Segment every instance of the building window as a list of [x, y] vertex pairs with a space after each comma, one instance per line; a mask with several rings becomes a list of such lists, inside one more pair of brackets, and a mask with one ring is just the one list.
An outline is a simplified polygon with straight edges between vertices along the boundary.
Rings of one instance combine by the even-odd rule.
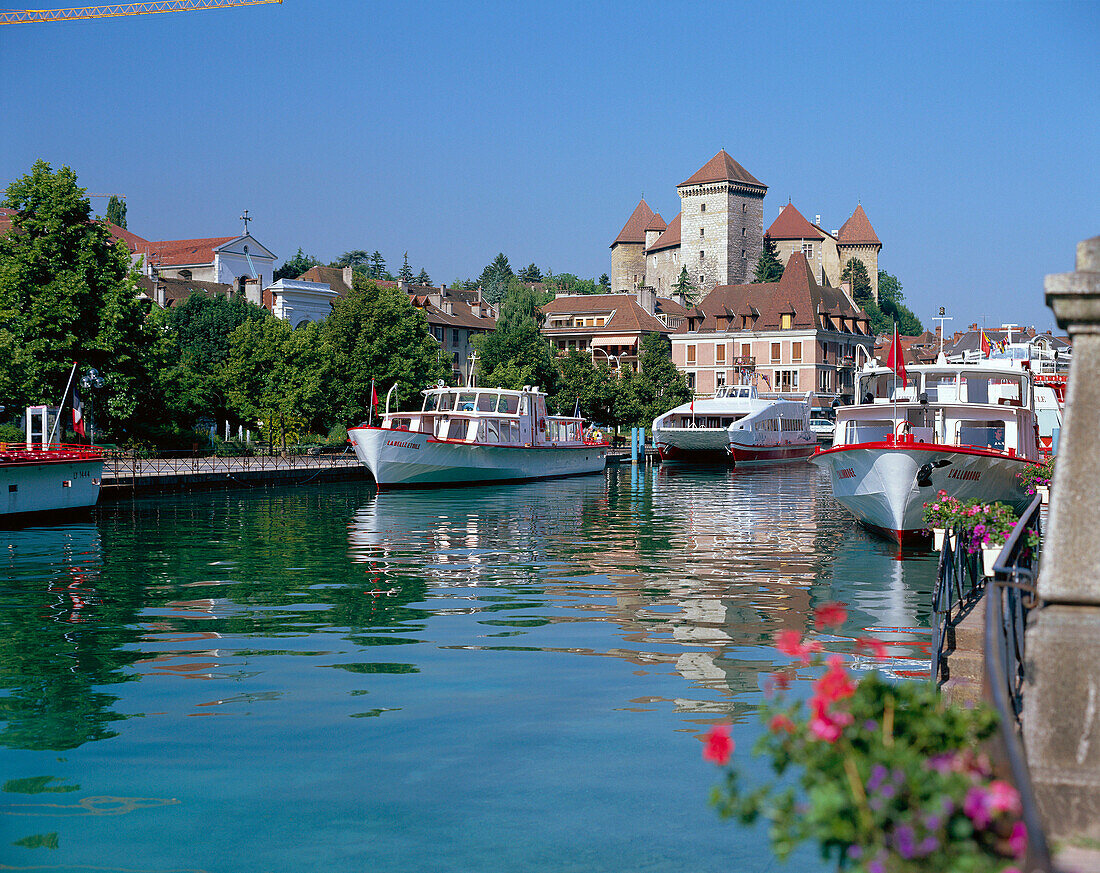
[[704, 237], [705, 233], [704, 227], [703, 229], [701, 226], [700, 231], [700, 237]]
[[778, 341], [771, 343], [771, 362], [777, 362], [781, 360], [781, 345]]
[[787, 330], [792, 328], [792, 324], [793, 318], [792, 314], [787, 313], [781, 315], [781, 329]]
[[696, 360], [696, 345], [687, 345], [686, 360], [688, 364], [695, 364]]
[[701, 273], [699, 279], [700, 284], [701, 284], [705, 283], [705, 276]]
[[696, 383], [695, 372], [687, 372], [685, 375], [687, 386], [690, 390], [694, 391]]
[[802, 362], [802, 342], [792, 342], [791, 351], [791, 358], [792, 362]]
[[742, 209], [743, 213], [747, 213], [747, 203], [743, 203], [742, 205]]
[[742, 344], [741, 349], [741, 355], [743, 359], [750, 359], [752, 356], [752, 348], [751, 344]]
[[818, 390], [823, 393], [829, 392], [831, 390], [830, 379], [830, 370], [821, 370], [819, 373], [819, 383]]
[[774, 370], [775, 380], [773, 384], [774, 390], [784, 392], [794, 391], [798, 390], [798, 370]]
[[747, 253], [745, 249], [743, 249], [742, 252], [742, 259], [747, 259]]
[[705, 258], [705, 252], [704, 250], [700, 250], [699, 255], [699, 259], [702, 260]]
[[705, 203], [701, 203], [700, 206], [700, 211], [705, 213], [706, 207]]
[[715, 374], [715, 389], [726, 385], [726, 377], [727, 375], [725, 371], [717, 371]]
[[715, 360], [716, 364], [725, 364], [726, 360], [726, 345], [723, 343], [716, 346], [715, 351]]
[[459, 344], [459, 333], [458, 329], [452, 329], [452, 344], [456, 346]]
[[813, 243], [802, 243], [802, 251], [805, 256], [809, 259], [813, 258]]
[[742, 235], [744, 238], [747, 234], [747, 229], [743, 227], [742, 230]]

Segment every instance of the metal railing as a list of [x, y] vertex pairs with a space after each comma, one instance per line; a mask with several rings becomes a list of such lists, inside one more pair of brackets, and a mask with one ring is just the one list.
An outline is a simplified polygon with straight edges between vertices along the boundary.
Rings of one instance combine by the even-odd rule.
[[1048, 873], [1054, 869], [1044, 832], [1020, 734], [1020, 719], [1025, 672], [1025, 635], [1028, 615], [1038, 602], [1035, 584], [1041, 543], [1041, 498], [1037, 494], [1007, 540], [994, 565], [994, 576], [987, 601], [984, 641], [986, 693], [999, 715], [1001, 745], [1021, 800], [1023, 819], [1028, 831], [1028, 851], [1024, 866], [1028, 873]]
[[964, 608], [978, 599], [984, 591], [985, 580], [979, 568], [981, 553], [970, 553], [967, 548], [968, 538], [963, 531], [948, 530], [940, 554], [936, 582], [933, 594], [931, 676], [936, 683], [942, 681], [948, 630], [952, 620], [958, 616]]
[[164, 476], [198, 474], [231, 475], [256, 471], [270, 471], [300, 469], [323, 469], [360, 466], [359, 460], [349, 449], [337, 454], [316, 452], [230, 456], [195, 456], [191, 454], [159, 454], [153, 457], [142, 457], [126, 452], [107, 452], [102, 476], [105, 482], [122, 482]]

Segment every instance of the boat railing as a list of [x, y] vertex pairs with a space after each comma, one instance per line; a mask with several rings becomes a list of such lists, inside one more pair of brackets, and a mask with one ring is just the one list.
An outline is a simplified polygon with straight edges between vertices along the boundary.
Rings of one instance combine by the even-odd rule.
[[994, 564], [993, 581], [987, 596], [984, 639], [985, 671], [985, 692], [1000, 716], [999, 740], [1015, 786], [1020, 796], [1023, 819], [1028, 833], [1027, 855], [1023, 869], [1045, 873], [1054, 870], [1021, 738], [1021, 717], [1025, 676], [1025, 634], [1029, 614], [1038, 604], [1036, 580], [1041, 542], [1041, 497], [1037, 494], [1006, 541]]
[[97, 446], [57, 443], [27, 447], [26, 443], [22, 442], [14, 443], [0, 442], [0, 460], [19, 461], [71, 459], [76, 460], [91, 460], [103, 458], [105, 454], [104, 450]]
[[946, 660], [946, 650], [952, 624], [968, 611], [984, 592], [984, 577], [979, 569], [980, 553], [972, 553], [968, 548], [968, 536], [961, 529], [948, 529], [940, 553], [936, 580], [933, 595], [931, 674], [934, 681], [942, 682]]

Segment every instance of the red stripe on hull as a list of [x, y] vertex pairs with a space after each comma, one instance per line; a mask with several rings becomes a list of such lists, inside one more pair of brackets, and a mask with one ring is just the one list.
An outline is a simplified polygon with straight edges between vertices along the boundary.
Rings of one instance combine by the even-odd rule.
[[816, 443], [809, 445], [794, 445], [756, 449], [752, 449], [733, 446], [731, 450], [735, 463], [768, 462], [808, 459], [817, 449]]

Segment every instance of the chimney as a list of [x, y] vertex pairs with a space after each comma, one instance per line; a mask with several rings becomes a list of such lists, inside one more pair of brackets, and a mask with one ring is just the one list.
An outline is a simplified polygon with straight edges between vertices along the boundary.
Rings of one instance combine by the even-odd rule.
[[637, 302], [649, 315], [654, 315], [656, 307], [656, 292], [653, 287], [645, 285], [639, 285], [637, 292]]
[[937, 342], [941, 339], [942, 322], [935, 327], [935, 335]]
[[449, 316], [453, 316], [453, 302], [450, 300], [443, 300], [441, 308], [444, 313]]
[[342, 271], [342, 279], [344, 284], [350, 289], [353, 285], [353, 270], [351, 266], [345, 266]]

